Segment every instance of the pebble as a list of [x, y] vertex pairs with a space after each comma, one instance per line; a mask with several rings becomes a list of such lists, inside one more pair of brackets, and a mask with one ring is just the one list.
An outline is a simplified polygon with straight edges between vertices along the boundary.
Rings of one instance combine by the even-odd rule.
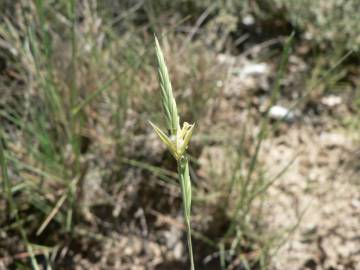
[[288, 122], [293, 122], [295, 119], [295, 114], [288, 109], [282, 106], [278, 105], [275, 105], [271, 107], [269, 111], [269, 116], [271, 119], [278, 120], [282, 120]]

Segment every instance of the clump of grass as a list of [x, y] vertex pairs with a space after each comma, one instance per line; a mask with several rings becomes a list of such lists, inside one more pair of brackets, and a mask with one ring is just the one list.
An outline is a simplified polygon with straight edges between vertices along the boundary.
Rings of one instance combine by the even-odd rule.
[[192, 134], [195, 125], [184, 122], [182, 129], [180, 126], [180, 119], [178, 114], [176, 102], [173, 93], [168, 71], [165, 62], [163, 54], [157, 39], [155, 36], [156, 53], [158, 64], [158, 71], [161, 89], [161, 95], [162, 105], [166, 120], [166, 125], [170, 135], [168, 136], [158, 127], [154, 124], [150, 122], [151, 125], [159, 137], [165, 144], [172, 155], [176, 159], [180, 181], [182, 196], [184, 216], [187, 232], [187, 239], [191, 266], [191, 270], [195, 270], [193, 256], [191, 234], [191, 225], [190, 221], [191, 217], [191, 199], [192, 195], [191, 188], [191, 182], [189, 172], [189, 159], [187, 155], [186, 150], [189, 144]]

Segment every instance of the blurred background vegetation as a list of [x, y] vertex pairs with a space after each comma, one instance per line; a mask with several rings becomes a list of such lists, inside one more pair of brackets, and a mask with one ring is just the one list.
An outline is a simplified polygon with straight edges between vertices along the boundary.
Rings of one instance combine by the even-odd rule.
[[[191, 175], [194, 187], [194, 251], [198, 269], [289, 269], [276, 267], [276, 254], [301, 222], [300, 217], [290, 226], [280, 229], [270, 229], [267, 207], [269, 189], [291, 166], [295, 158], [274, 172], [268, 168], [266, 159], [272, 159], [262, 149], [264, 143], [295, 127], [301, 132], [303, 126], [320, 128], [325, 120], [335, 129], [341, 129], [358, 143], [360, 97], [359, 86], [360, 18], [360, 2], [356, 0], [160, 0], [61, 0], [1, 0], [0, 5], [0, 150], [2, 192], [0, 206], [0, 269], [170, 269], [186, 269], [187, 263], [180, 195], [175, 172], [176, 166], [148, 125], [148, 120], [162, 122], [154, 50], [154, 32], [160, 38], [181, 112], [185, 121], [197, 123], [191, 151], [192, 163]], [[277, 103], [289, 109], [286, 117], [278, 117], [272, 109]], [[302, 268], [298, 269], [357, 269], [353, 268]]]

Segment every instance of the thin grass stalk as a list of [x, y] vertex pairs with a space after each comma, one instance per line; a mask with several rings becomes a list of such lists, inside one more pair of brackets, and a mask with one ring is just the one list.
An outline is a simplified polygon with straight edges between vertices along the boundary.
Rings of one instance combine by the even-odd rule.
[[[236, 207], [232, 217], [231, 222], [219, 245], [221, 264], [222, 269], [226, 269], [226, 258], [223, 252], [224, 251], [225, 241], [236, 231], [238, 227], [242, 227], [244, 224], [237, 222], [240, 220], [244, 220], [250, 210], [253, 200], [268, 188], [276, 179], [266, 183], [257, 183], [252, 187], [251, 183], [253, 179], [253, 174], [257, 167], [260, 150], [264, 141], [273, 127], [270, 127], [270, 119], [268, 113], [270, 109], [276, 102], [279, 95], [280, 87], [280, 83], [283, 77], [288, 60], [294, 36], [293, 32], [286, 41], [283, 51], [280, 63], [280, 67], [276, 77], [275, 85], [270, 98], [270, 103], [266, 111], [266, 116], [261, 119], [260, 130], [258, 134], [254, 152], [251, 158], [248, 171], [241, 185], [241, 189], [239, 199], [236, 203]], [[275, 125], [279, 123], [278, 121]], [[239, 230], [244, 230], [243, 228]]]
[[191, 193], [192, 195], [191, 186], [191, 180], [190, 180], [188, 159], [189, 158], [185, 157], [178, 162], [178, 173], [180, 178], [181, 190], [182, 194], [183, 208], [186, 227], [187, 235], [187, 241], [189, 252], [190, 262], [191, 266], [191, 270], [195, 270], [194, 263], [191, 234]]
[[12, 217], [13, 217], [15, 212], [15, 208], [11, 189], [11, 185], [10, 180], [8, 175], [7, 164], [7, 160], [5, 156], [5, 150], [2, 142], [3, 138], [2, 130], [0, 128], [0, 163], [1, 173], [3, 184], [3, 192], [6, 203], [6, 214], [9, 221]]
[[[76, 105], [77, 101], [78, 92], [77, 81], [77, 46], [76, 23], [76, 0], [70, 0], [67, 7], [68, 11], [68, 15], [70, 19], [71, 23], [70, 35], [71, 43], [71, 61], [70, 65], [72, 77], [70, 89], [70, 107], [72, 111]], [[72, 146], [72, 150], [75, 158], [74, 162], [73, 171], [71, 177], [80, 173], [80, 149], [78, 132], [81, 125], [81, 120], [80, 115], [75, 115], [70, 113], [69, 118], [70, 142]], [[71, 183], [68, 183], [69, 190], [69, 194], [68, 198], [70, 206], [67, 211], [66, 224], [66, 230], [72, 232], [73, 228], [73, 222], [75, 209], [76, 197], [75, 199], [76, 188]]]
[[9, 218], [15, 217], [17, 228], [25, 244], [27, 250], [30, 256], [31, 264], [34, 270], [41, 270], [36, 260], [34, 252], [31, 244], [30, 244], [21, 220], [18, 211], [17, 205], [12, 195], [12, 190], [11, 183], [8, 172], [8, 163], [6, 155], [5, 144], [4, 146], [2, 140], [5, 140], [5, 138], [2, 130], [0, 128], [0, 166], [4, 183], [4, 191], [7, 201], [9, 205], [9, 209], [7, 209], [9, 213]]

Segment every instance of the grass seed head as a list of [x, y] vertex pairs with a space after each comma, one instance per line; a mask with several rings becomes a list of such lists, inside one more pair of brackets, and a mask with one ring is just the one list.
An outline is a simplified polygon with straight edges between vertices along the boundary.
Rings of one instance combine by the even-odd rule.
[[180, 128], [180, 119], [178, 115], [176, 102], [174, 97], [170, 80], [168, 72], [160, 45], [156, 37], [155, 36], [156, 51], [156, 55], [158, 62], [158, 69], [161, 91], [162, 103], [166, 119], [167, 128], [170, 130], [170, 137], [158, 127], [154, 124], [150, 122], [151, 126], [152, 126], [159, 137], [162, 140], [176, 160], [179, 161], [185, 153], [190, 141], [193, 132], [194, 124], [184, 123], [182, 128]]
[[170, 135], [175, 135], [180, 128], [180, 123], [176, 103], [173, 93], [168, 71], [163, 54], [156, 36], [155, 37], [155, 44], [156, 54], [158, 65], [158, 71], [160, 83], [161, 90], [162, 106], [165, 114], [167, 127], [170, 131]]

